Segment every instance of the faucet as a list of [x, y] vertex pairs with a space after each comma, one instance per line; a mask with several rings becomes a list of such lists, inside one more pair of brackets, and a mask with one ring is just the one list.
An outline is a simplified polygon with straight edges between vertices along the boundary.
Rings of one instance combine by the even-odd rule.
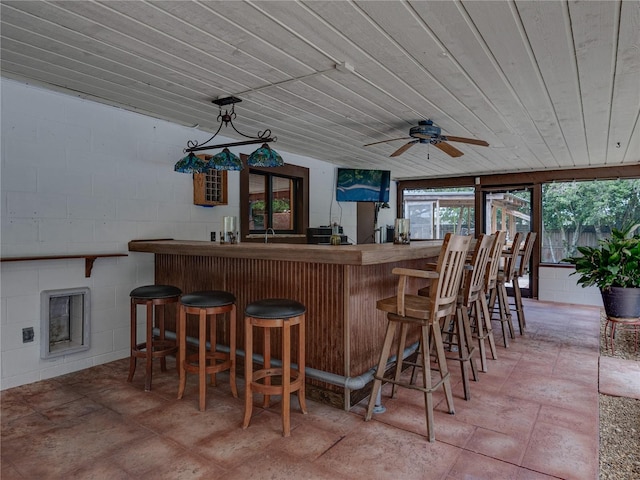
[[275, 232], [273, 228], [269, 227], [265, 232], [265, 241], [264, 239], [265, 244], [268, 243], [268, 236], [270, 230], [272, 234], [275, 238]]

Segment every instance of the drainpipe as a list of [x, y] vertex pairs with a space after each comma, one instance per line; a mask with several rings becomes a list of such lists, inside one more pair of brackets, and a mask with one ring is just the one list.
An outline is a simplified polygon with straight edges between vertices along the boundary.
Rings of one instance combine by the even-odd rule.
[[[377, 367], [375, 366], [360, 375], [352, 377], [348, 377], [320, 370], [310, 367], [305, 367], [305, 375], [310, 378], [352, 390], [358, 390], [364, 388], [369, 382], [373, 380]], [[403, 360], [415, 352], [418, 347], [418, 341], [403, 351]], [[264, 357], [259, 354], [253, 354], [253, 362], [261, 364], [264, 364]], [[225, 345], [216, 344], [216, 350], [229, 354], [229, 347]], [[199, 345], [199, 339], [188, 336], [187, 343], [197, 346]], [[169, 331], [165, 331], [165, 337], [171, 339], [176, 340], [175, 332]], [[385, 408], [381, 406], [380, 397], [376, 402], [376, 411], [382, 413]], [[282, 365], [280, 359], [271, 359], [272, 366], [279, 367]], [[394, 355], [388, 359], [387, 368], [396, 362], [396, 356]], [[244, 358], [245, 354], [244, 350], [236, 349], [236, 354]], [[154, 327], [154, 334], [159, 334], [159, 330]], [[297, 368], [297, 364], [291, 363], [292, 368]], [[210, 349], [210, 344], [208, 341], [207, 345]]]

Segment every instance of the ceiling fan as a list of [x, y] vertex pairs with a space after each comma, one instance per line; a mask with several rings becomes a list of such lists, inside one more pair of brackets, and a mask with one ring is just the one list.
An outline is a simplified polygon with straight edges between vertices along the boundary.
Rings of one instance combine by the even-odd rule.
[[445, 135], [441, 135], [441, 128], [433, 124], [432, 120], [423, 120], [418, 122], [418, 126], [411, 127], [409, 133], [409, 137], [403, 137], [376, 142], [364, 145], [365, 147], [382, 143], [409, 139], [411, 141], [402, 146], [390, 155], [390, 157], [395, 157], [400, 155], [406, 151], [412, 146], [417, 143], [430, 144], [434, 146], [452, 157], [458, 157], [464, 155], [461, 151], [448, 143], [448, 141], [464, 143], [481, 146], [490, 146], [486, 141], [462, 137]]

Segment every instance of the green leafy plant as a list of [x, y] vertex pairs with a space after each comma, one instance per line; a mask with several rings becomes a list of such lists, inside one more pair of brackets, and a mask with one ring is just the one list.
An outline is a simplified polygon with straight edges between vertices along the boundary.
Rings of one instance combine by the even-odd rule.
[[576, 271], [572, 273], [580, 276], [577, 283], [583, 287], [596, 286], [605, 291], [611, 287], [640, 288], [640, 234], [632, 234], [640, 226], [640, 222], [622, 230], [612, 229], [612, 237], [600, 241], [597, 247], [578, 246], [577, 248], [581, 256], [568, 257], [562, 261], [575, 265]]

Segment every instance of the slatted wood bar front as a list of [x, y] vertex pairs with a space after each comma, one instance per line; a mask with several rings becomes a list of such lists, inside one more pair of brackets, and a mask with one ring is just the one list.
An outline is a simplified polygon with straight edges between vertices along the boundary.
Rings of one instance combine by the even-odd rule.
[[[134, 241], [129, 244], [129, 251], [155, 253], [155, 283], [176, 285], [185, 292], [212, 289], [226, 290], [236, 294], [239, 320], [247, 303], [264, 298], [288, 298], [299, 301], [307, 307], [306, 324], [306, 363], [308, 367], [346, 377], [358, 376], [368, 371], [376, 364], [386, 325], [384, 314], [375, 308], [375, 300], [395, 294], [397, 278], [390, 273], [394, 267], [423, 268], [426, 261], [438, 256], [441, 242], [415, 242], [409, 245], [375, 244], [342, 246], [266, 244], [248, 244], [222, 245], [210, 242], [178, 241]], [[316, 393], [315, 397], [337, 406], [348, 408], [363, 395], [352, 395], [348, 389], [315, 379], [307, 379], [308, 383]], [[217, 322], [221, 329], [217, 333], [220, 342], [228, 342], [227, 322]], [[243, 321], [238, 321], [237, 344], [241, 349], [244, 342]], [[262, 339], [257, 337], [253, 342], [258, 347]], [[187, 334], [195, 337], [195, 331], [188, 330]]]

